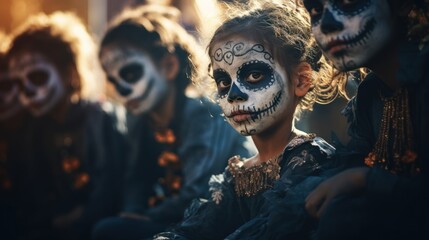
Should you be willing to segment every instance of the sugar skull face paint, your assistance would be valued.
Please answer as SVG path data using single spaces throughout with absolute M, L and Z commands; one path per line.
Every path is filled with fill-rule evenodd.
M 323 50 L 326 56 L 332 61 L 336 68 L 345 71 L 354 69 L 365 66 L 386 44 L 392 36 L 393 30 L 392 18 L 387 0 L 305 0 L 304 3 L 311 16 L 312 30 L 315 38 Z
M 285 70 L 276 64 L 271 54 L 264 45 L 243 39 L 238 37 L 228 39 L 230 41 L 221 41 L 215 45 L 211 54 L 211 60 L 213 67 L 213 76 L 218 88 L 218 102 L 228 122 L 240 133 L 247 136 L 261 133 L 270 127 L 276 122 L 282 119 L 287 106 L 290 99 L 287 82 L 287 78 Z
M 0 73 L 0 120 L 4 120 L 8 119 L 13 116 L 22 108 L 19 102 L 19 90 L 18 83 L 14 82 L 8 75 L 7 73 Z
M 19 83 L 20 87 L 20 93 L 19 97 L 21 104 L 29 110 L 36 117 L 46 114 L 54 108 L 66 94 L 64 84 L 56 67 L 41 54 L 33 53 L 26 53 L 12 58 L 10 62 L 10 75 L 13 80 Z
M 109 80 L 115 87 L 119 97 L 123 104 L 134 114 L 144 113 L 152 110 L 161 100 L 165 98 L 168 89 L 167 80 L 159 74 L 152 60 L 146 52 L 132 46 L 112 44 L 102 48 L 100 60 L 103 67 Z

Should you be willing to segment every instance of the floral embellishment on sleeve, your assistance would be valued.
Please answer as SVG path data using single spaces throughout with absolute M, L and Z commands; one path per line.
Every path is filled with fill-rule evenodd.
M 212 201 L 216 203 L 216 204 L 220 204 L 224 195 L 222 189 L 223 188 L 222 185 L 224 181 L 224 177 L 223 174 L 218 174 L 220 175 L 212 175 L 209 182 L 209 190 L 211 193 L 211 195 Z
M 314 156 L 311 154 L 306 150 L 302 150 L 300 154 L 298 156 L 294 156 L 289 162 L 287 166 L 293 170 L 298 167 L 305 165 L 303 164 L 314 162 Z

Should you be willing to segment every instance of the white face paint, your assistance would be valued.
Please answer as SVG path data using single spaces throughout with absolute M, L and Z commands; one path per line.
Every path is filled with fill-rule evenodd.
M 393 29 L 393 23 L 389 5 L 387 0 L 357 0 L 353 1 L 345 0 L 305 0 L 305 5 L 311 16 L 313 34 L 316 40 L 323 50 L 325 54 L 339 70 L 345 71 L 367 66 L 368 62 L 379 53 L 392 37 Z
M 100 59 L 109 81 L 114 85 L 117 91 L 119 98 L 126 107 L 134 114 L 149 112 L 159 103 L 165 98 L 168 90 L 167 80 L 159 74 L 152 60 L 147 53 L 137 48 L 131 46 L 114 44 L 103 47 Z
M 8 75 L 7 73 L 0 73 L 0 120 L 5 120 L 10 118 L 14 116 L 22 108 L 19 102 L 19 90 L 18 83 L 14 82 Z
M 284 115 L 292 99 L 290 93 L 287 82 L 286 71 L 274 62 L 272 55 L 264 45 L 243 39 L 239 37 L 234 37 L 214 45 L 213 51 L 211 54 L 211 60 L 213 67 L 213 76 L 218 87 L 218 102 L 228 122 L 240 133 L 245 136 L 259 134 L 271 127 L 276 123 L 280 121 L 284 121 Z
M 56 67 L 41 54 L 33 53 L 34 54 L 26 53 L 12 58 L 10 62 L 10 75 L 13 80 L 19 82 L 21 86 L 21 89 L 19 97 L 21 104 L 29 110 L 36 117 L 44 115 L 50 111 L 64 98 L 66 93 L 64 84 Z

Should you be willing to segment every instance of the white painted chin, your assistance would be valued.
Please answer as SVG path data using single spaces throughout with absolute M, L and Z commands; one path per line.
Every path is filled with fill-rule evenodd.
M 164 96 L 163 91 L 155 91 L 155 89 L 152 89 L 148 96 L 143 99 L 139 99 L 146 95 L 143 93 L 138 97 L 137 98 L 133 98 L 133 100 L 128 100 L 125 105 L 128 110 L 134 115 L 138 115 L 150 112 L 150 111 L 154 110 L 155 106 L 157 106 Z
M 239 123 L 235 122 L 232 118 L 227 118 L 227 120 L 232 127 L 239 133 L 244 136 L 250 136 L 259 134 L 264 131 L 267 127 L 271 125 L 271 121 L 268 119 L 258 119 L 253 122 L 252 120 Z

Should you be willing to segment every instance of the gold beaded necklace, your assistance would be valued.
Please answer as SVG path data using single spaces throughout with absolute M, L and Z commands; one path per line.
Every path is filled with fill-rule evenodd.
M 411 119 L 409 109 L 408 91 L 405 89 L 401 89 L 392 97 L 386 98 L 382 96 L 383 106 L 383 112 L 377 141 L 373 149 L 365 159 L 365 164 L 371 167 L 376 165 L 394 173 L 406 173 L 415 174 L 420 172 L 420 170 L 416 165 L 417 154 L 413 150 L 413 136 Z

